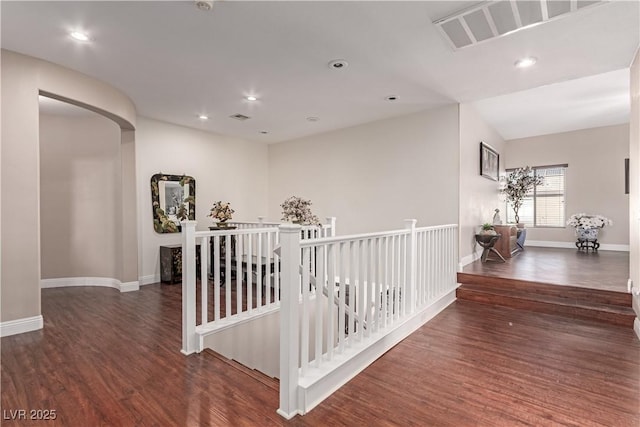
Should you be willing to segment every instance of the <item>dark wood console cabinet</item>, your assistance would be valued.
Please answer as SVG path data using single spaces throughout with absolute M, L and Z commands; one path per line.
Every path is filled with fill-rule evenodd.
M 182 244 L 177 244 L 175 245 L 170 245 L 160 246 L 160 264 L 161 282 L 174 284 L 182 281 Z M 200 278 L 200 246 L 199 243 L 196 247 L 196 276 Z

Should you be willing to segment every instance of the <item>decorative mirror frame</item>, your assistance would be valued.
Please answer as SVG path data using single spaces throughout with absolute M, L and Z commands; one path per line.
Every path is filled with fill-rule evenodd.
M 196 191 L 195 180 L 193 177 L 184 175 L 173 175 L 158 173 L 151 176 L 151 189 L 153 222 L 154 230 L 158 233 L 176 233 L 181 231 L 180 221 L 184 219 L 195 220 L 195 199 Z

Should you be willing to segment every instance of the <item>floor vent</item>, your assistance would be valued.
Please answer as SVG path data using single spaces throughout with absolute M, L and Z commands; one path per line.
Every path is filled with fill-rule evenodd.
M 541 0 L 529 1 L 500 0 L 496 1 L 486 1 L 433 22 L 450 45 L 455 50 L 470 46 L 493 39 L 546 22 L 560 18 L 590 7 L 607 3 L 612 0 Z

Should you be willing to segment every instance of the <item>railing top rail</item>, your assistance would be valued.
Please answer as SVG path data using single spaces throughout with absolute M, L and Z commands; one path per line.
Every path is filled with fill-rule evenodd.
M 365 233 L 361 234 L 341 236 L 329 237 L 304 240 L 300 242 L 300 247 L 308 247 L 319 246 L 341 242 L 356 241 L 378 238 L 390 237 L 410 234 L 411 230 L 409 229 L 400 229 L 398 230 L 394 230 L 382 232 Z M 424 231 L 428 231 L 440 229 L 445 229 L 458 228 L 457 224 L 448 224 L 442 225 L 416 228 L 416 232 Z
M 254 221 L 228 221 L 229 224 L 253 224 L 272 225 L 276 226 L 281 224 L 280 222 L 262 221 L 264 222 Z
M 278 229 L 274 227 L 265 227 L 263 228 L 257 228 L 237 229 L 219 230 L 199 231 L 195 232 L 195 237 L 221 236 L 234 235 L 256 234 L 263 233 L 273 233 L 278 231 Z
M 427 231 L 439 229 L 447 229 L 458 228 L 458 224 L 447 224 L 443 225 L 440 225 L 424 227 L 417 227 L 416 230 L 417 232 L 422 231 Z
M 307 247 L 318 246 L 341 242 L 356 241 L 377 238 L 389 237 L 401 235 L 409 234 L 411 230 L 405 229 L 395 230 L 383 232 L 366 233 L 362 234 L 341 236 L 329 237 L 304 240 L 300 242 L 300 247 Z

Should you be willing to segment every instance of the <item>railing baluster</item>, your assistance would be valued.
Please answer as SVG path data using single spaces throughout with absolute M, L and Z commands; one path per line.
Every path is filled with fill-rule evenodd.
M 306 375 L 309 362 L 309 332 L 310 328 L 309 311 L 309 303 L 311 282 L 310 281 L 310 266 L 308 254 L 312 250 L 307 247 L 302 249 L 303 254 L 302 259 L 302 289 L 301 324 L 301 339 L 300 343 L 301 349 L 301 373 L 303 377 Z M 316 298 L 319 298 L 321 294 L 316 293 Z
M 339 272 L 339 286 L 338 297 L 339 301 L 338 312 L 338 340 L 340 353 L 344 352 L 345 340 L 345 272 L 344 249 L 344 243 L 340 243 L 339 246 L 338 256 Z
M 349 346 L 353 345 L 353 340 L 355 339 L 356 311 L 355 299 L 356 299 L 357 268 L 356 261 L 356 252 L 354 249 L 355 244 L 352 240 L 349 244 L 349 320 L 348 326 L 349 330 Z
M 238 235 L 236 238 L 236 313 L 239 314 L 242 312 L 243 298 L 243 278 L 242 259 L 244 251 L 244 246 L 245 238 L 249 235 Z M 227 317 L 231 316 L 231 288 L 227 288 L 227 304 L 229 312 L 228 311 Z
M 275 266 L 274 261 L 274 257 L 272 243 L 272 233 L 267 231 L 266 236 L 266 248 L 265 252 L 266 256 L 265 275 L 265 281 L 266 305 L 267 309 L 271 307 L 272 299 L 271 274 L 271 265 Z
M 257 252 L 256 257 L 257 255 L 256 272 L 256 291 L 257 295 L 256 296 L 257 300 L 256 307 L 259 309 L 262 305 L 262 284 L 263 286 L 262 279 L 262 233 L 257 235 Z
M 335 271 L 335 259 L 334 244 L 327 245 L 327 272 L 328 278 L 327 282 L 328 294 L 327 323 L 327 355 L 330 362 L 333 358 L 333 354 L 335 343 L 335 336 L 334 332 L 335 328 L 335 312 L 334 308 L 335 294 L 335 280 L 336 276 Z
M 201 324 L 204 325 L 208 323 L 209 298 L 208 297 L 208 282 L 207 259 L 207 248 L 209 240 L 208 237 L 204 237 L 199 240 L 200 242 L 200 264 L 201 299 Z
M 246 268 L 246 281 L 247 297 L 246 295 L 247 312 L 250 313 L 253 311 L 253 283 L 252 264 L 253 235 L 248 235 L 247 242 Z
M 318 265 L 319 276 L 316 276 L 315 311 L 315 346 L 314 350 L 315 356 L 315 366 L 319 368 L 322 362 L 323 342 L 323 311 L 324 305 L 323 290 L 328 284 L 326 269 L 326 246 L 322 246 L 317 253 L 319 254 Z

